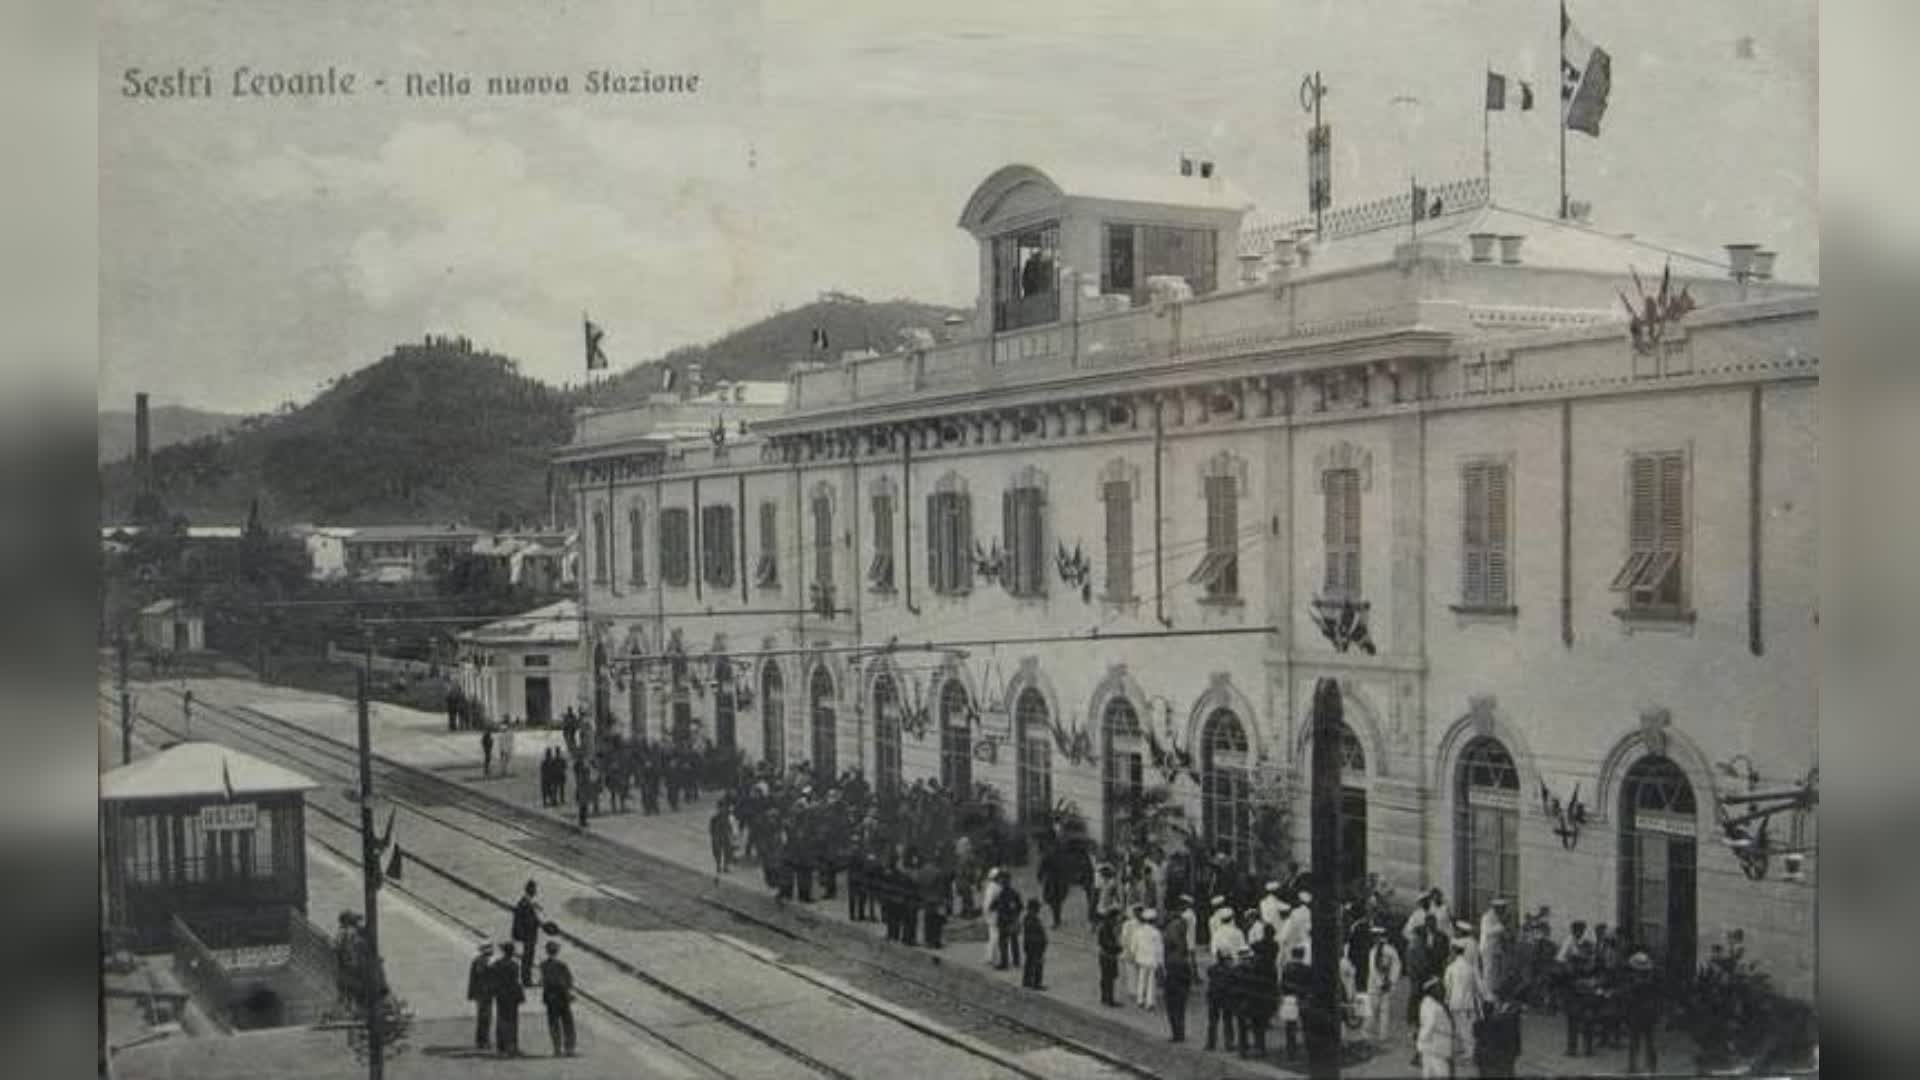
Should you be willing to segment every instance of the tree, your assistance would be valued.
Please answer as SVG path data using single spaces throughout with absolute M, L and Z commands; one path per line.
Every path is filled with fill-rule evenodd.
M 1159 785 L 1151 787 L 1123 789 L 1118 795 L 1115 821 L 1121 839 L 1119 846 L 1134 852 L 1165 852 L 1174 842 L 1185 842 L 1186 826 L 1184 808 L 1174 801 L 1170 785 Z

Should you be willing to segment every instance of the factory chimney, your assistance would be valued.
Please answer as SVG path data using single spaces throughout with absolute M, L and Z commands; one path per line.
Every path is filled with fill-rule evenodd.
M 147 392 L 137 392 L 135 406 L 135 468 L 140 495 L 151 494 L 149 398 Z

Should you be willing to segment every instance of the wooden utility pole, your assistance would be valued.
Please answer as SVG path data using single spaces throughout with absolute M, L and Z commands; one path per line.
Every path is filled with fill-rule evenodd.
M 368 1041 L 368 1074 L 371 1080 L 382 1080 L 384 1073 L 384 1051 L 382 1025 L 383 970 L 380 959 L 378 898 L 380 866 L 372 800 L 370 712 L 368 672 L 363 669 L 357 682 L 356 700 L 364 904 L 364 929 L 366 944 L 362 982 Z
M 1310 1003 L 1303 1016 L 1308 1058 L 1308 1075 L 1315 1078 L 1338 1078 L 1341 1066 L 1339 961 L 1341 956 L 1341 906 L 1339 894 L 1341 859 L 1341 771 L 1340 748 L 1343 710 L 1340 686 L 1334 678 L 1321 678 L 1315 686 L 1311 719 L 1310 763 L 1311 849 L 1311 982 Z
M 132 738 L 133 716 L 132 697 L 130 689 L 130 647 L 124 632 L 117 638 L 117 680 L 118 684 L 121 732 L 121 753 L 123 765 L 132 763 Z

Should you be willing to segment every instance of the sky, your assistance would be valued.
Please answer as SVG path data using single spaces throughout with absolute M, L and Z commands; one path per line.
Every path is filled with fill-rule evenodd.
M 99 140 L 101 391 L 102 407 L 127 407 L 138 389 L 159 401 L 234 412 L 270 411 L 429 333 L 464 335 L 555 384 L 582 378 L 581 315 L 606 328 L 605 348 L 617 368 L 713 337 L 829 290 L 970 305 L 976 293 L 974 242 L 954 224 L 973 187 L 1003 164 L 1068 165 L 1083 173 L 1172 171 L 1183 150 L 1210 159 L 1265 212 L 1288 216 L 1304 208 L 1306 126 L 1298 85 L 1317 69 L 1330 89 L 1324 108 L 1334 133 L 1336 204 L 1398 194 L 1410 172 L 1435 181 L 1479 174 L 1485 70 L 1533 82 L 1545 108 L 1490 117 L 1496 199 L 1547 214 L 1557 205 L 1557 8 L 1544 0 L 627 0 L 346 0 L 321 6 L 296 0 L 109 0 L 101 12 Z M 1589 0 L 1569 6 L 1577 28 L 1612 55 L 1613 87 L 1599 139 L 1568 135 L 1571 196 L 1593 203 L 1593 224 L 1701 250 L 1743 240 L 1777 248 L 1780 277 L 1817 279 L 1817 12 L 1814 0 Z M 226 96 L 238 66 L 261 70 L 354 70 L 365 92 L 351 98 L 273 101 Z M 588 70 L 700 72 L 702 93 L 688 98 L 582 94 Z M 212 66 L 218 96 L 200 101 L 122 97 L 125 68 L 167 71 Z M 567 73 L 574 92 L 562 98 L 487 98 L 485 74 Z M 406 73 L 467 72 L 475 94 L 457 99 L 409 98 L 398 91 Z

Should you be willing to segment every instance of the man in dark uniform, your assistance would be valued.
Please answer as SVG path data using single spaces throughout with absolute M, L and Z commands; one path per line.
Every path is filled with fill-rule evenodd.
M 519 1009 L 525 997 L 519 975 L 520 962 L 515 958 L 515 946 L 510 942 L 501 946 L 500 957 L 491 968 L 493 994 L 497 1011 L 496 1024 L 497 1048 L 502 1056 L 521 1056 L 518 1039 Z
M 494 1006 L 490 969 L 494 961 L 493 956 L 494 948 L 491 943 L 484 943 L 479 946 L 478 956 L 471 962 L 467 992 L 467 999 L 474 1003 L 476 1012 L 475 1045 L 477 1049 L 489 1049 L 492 1045 L 492 1025 Z
M 576 1051 L 576 1027 L 571 1005 L 574 989 L 570 967 L 559 958 L 560 942 L 550 941 L 545 945 L 547 956 L 541 963 L 541 980 L 549 1032 L 555 1056 L 574 1056 Z
M 1190 942 L 1189 920 L 1192 916 L 1189 910 L 1190 898 L 1181 894 L 1174 899 L 1174 910 L 1163 931 L 1164 941 L 1163 978 L 1166 1010 L 1170 1027 L 1170 1042 L 1184 1043 L 1188 1001 L 1197 970 Z
M 1120 916 L 1118 910 L 1109 910 L 1099 914 L 1097 935 L 1100 999 L 1102 1005 L 1115 1006 L 1119 1004 L 1114 995 L 1114 989 L 1118 974 L 1121 947 L 1119 937 Z
M 536 945 L 541 926 L 540 909 L 536 900 L 537 884 L 530 879 L 525 886 L 524 893 L 514 909 L 511 933 L 512 940 L 521 946 L 521 964 L 520 981 L 523 986 L 532 986 Z

